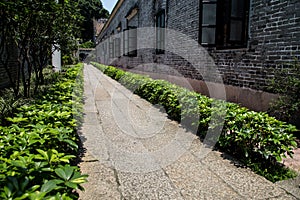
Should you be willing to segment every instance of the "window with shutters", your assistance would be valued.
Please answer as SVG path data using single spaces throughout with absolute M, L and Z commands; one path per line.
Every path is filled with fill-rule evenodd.
M 129 52 L 128 45 L 128 29 L 124 29 L 123 36 L 123 54 L 124 56 L 128 56 L 128 50 Z
M 247 46 L 248 32 L 249 1 L 250 0 L 202 0 L 200 8 L 200 21 L 199 42 L 204 46 L 211 46 L 219 48 L 242 48 Z
M 114 58 L 114 44 L 113 40 L 111 41 L 109 41 L 109 58 Z
M 138 15 L 139 9 L 137 3 L 128 11 L 128 12 L 126 16 L 125 15 L 126 21 L 126 27 L 128 27 L 124 30 L 123 37 L 123 48 L 124 52 L 123 55 L 125 56 L 136 57 L 137 55 L 137 33 L 138 19 Z
M 123 36 L 124 46 L 123 44 L 124 50 L 124 55 L 127 56 L 136 57 L 137 55 L 137 27 L 128 27 L 128 29 L 124 30 Z
M 164 53 L 165 45 L 165 14 L 165 10 L 163 10 L 159 12 L 158 13 L 156 16 L 156 53 L 158 54 L 162 54 Z
M 115 38 L 114 41 L 114 57 L 120 57 L 121 55 L 121 39 L 119 38 Z

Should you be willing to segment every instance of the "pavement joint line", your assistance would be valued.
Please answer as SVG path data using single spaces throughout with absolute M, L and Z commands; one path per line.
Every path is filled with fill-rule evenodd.
M 163 167 L 162 170 L 165 175 L 169 181 L 172 187 L 176 189 L 182 198 L 184 199 L 184 195 L 183 195 L 181 190 L 179 189 L 181 188 L 177 188 L 174 183 L 174 182 L 170 177 L 169 175 Z
M 82 162 L 90 163 L 97 162 L 100 160 L 97 159 L 93 159 L 95 160 L 86 160 Z
M 122 170 L 119 170 L 113 166 L 114 158 L 108 147 L 107 140 L 112 139 L 103 131 L 110 127 L 103 127 L 103 120 L 106 120 L 105 115 L 102 119 L 102 112 L 95 98 L 95 93 L 103 90 L 97 91 L 97 87 L 101 87 L 112 97 L 113 92 L 120 92 L 134 106 L 142 111 L 146 110 L 147 106 L 141 107 L 143 104 L 138 102 L 139 99 L 132 98 L 132 94 L 128 93 L 128 89 L 121 87 L 122 85 L 104 74 L 96 68 L 89 65 L 87 69 L 85 64 L 85 70 L 87 76 L 85 84 L 88 83 L 89 94 L 92 101 L 93 101 L 97 111 L 96 119 L 94 118 L 96 124 L 102 131 L 95 133 L 100 136 L 96 140 L 104 138 L 105 154 L 105 163 L 102 163 L 102 159 L 92 158 L 89 160 L 83 161 L 87 163 L 92 162 L 98 162 L 104 165 L 111 170 L 111 176 L 116 185 L 114 191 L 120 195 L 120 199 L 126 199 L 126 191 L 124 194 L 122 189 L 124 185 L 122 184 L 123 179 Z M 225 186 L 233 192 L 235 192 L 238 198 L 245 199 L 255 198 L 264 199 L 275 199 L 279 198 L 283 199 L 289 197 L 297 198 L 296 196 L 287 191 L 283 187 L 265 183 L 268 181 L 261 180 L 257 177 L 253 179 L 249 176 L 252 180 L 259 180 L 258 183 L 261 182 L 266 184 L 266 188 L 271 188 L 265 191 L 267 196 L 257 196 L 258 193 L 252 193 L 252 191 L 246 191 L 241 190 L 249 187 L 241 185 L 243 182 L 230 181 L 232 178 L 236 178 L 235 173 L 240 174 L 245 176 L 246 184 L 248 181 L 248 173 L 242 174 L 245 172 L 234 169 L 231 165 L 235 165 L 231 163 L 224 163 L 218 158 L 219 154 L 212 151 L 215 155 L 206 160 L 203 160 L 210 154 L 207 154 L 203 157 L 196 152 L 201 153 L 201 149 L 191 149 L 191 144 L 188 148 L 185 141 L 175 140 L 181 147 L 185 149 L 190 158 L 194 157 L 196 165 L 194 166 L 201 166 L 206 171 L 212 174 L 219 183 Z M 167 166 L 162 166 L 159 160 L 155 159 L 163 173 L 162 176 L 165 176 L 173 189 L 171 190 L 177 191 L 178 197 L 186 199 L 184 192 L 185 187 L 176 187 L 176 179 L 172 178 L 172 173 L 168 174 L 168 166 L 172 167 L 172 163 Z M 118 106 L 116 102 L 111 99 L 110 100 L 116 108 L 116 112 L 122 112 L 124 115 L 125 110 Z M 228 170 L 224 171 L 233 170 L 227 175 L 223 176 L 223 170 L 219 171 L 217 167 L 221 167 L 223 166 Z M 142 141 L 136 140 L 140 142 L 147 151 L 151 153 L 147 146 L 147 144 Z M 254 185 L 254 188 L 258 187 L 258 192 L 265 187 L 259 188 L 259 185 Z M 272 191 L 272 187 L 278 190 L 275 192 Z M 133 129 L 136 135 L 138 130 L 134 129 Z M 201 148 L 206 148 L 204 143 Z M 211 160 L 214 164 L 210 166 Z M 123 134 L 127 134 L 120 129 Z M 147 102 L 147 101 L 141 98 L 141 100 Z M 112 137 L 118 137 L 116 134 Z M 92 114 L 96 112 L 88 112 Z M 92 117 L 89 121 L 92 122 Z M 139 174 L 146 174 L 144 173 L 136 173 Z M 185 165 L 189 163 L 182 163 Z M 88 152 L 92 155 L 91 151 Z M 247 196 L 249 192 L 250 196 Z
M 138 96 L 135 94 L 131 92 L 133 91 L 130 91 L 130 90 L 123 86 L 117 81 L 113 79 L 112 79 L 105 74 L 104 73 L 93 66 L 93 68 L 94 68 L 100 72 L 103 78 L 107 80 L 108 82 L 109 80 L 110 85 L 114 86 L 114 89 L 123 94 L 124 96 L 129 98 L 128 94 L 127 96 L 126 93 L 122 90 L 126 89 L 125 90 L 130 92 L 133 97 L 133 95 Z M 128 100 L 137 106 L 137 107 L 141 108 L 135 101 L 131 100 L 131 98 Z M 111 95 L 112 91 L 111 93 L 104 87 L 105 90 Z M 103 80 L 100 80 L 100 82 L 103 82 Z M 120 88 L 121 87 L 123 88 Z
M 121 184 L 119 179 L 118 172 L 115 168 L 110 168 L 113 170 L 115 179 L 117 184 L 117 190 L 119 193 L 121 198 L 119 199 L 125 199 L 123 195 L 122 191 L 120 187 L 121 187 Z
M 127 93 L 123 92 L 124 87 L 127 91 L 128 89 L 123 86 L 116 81 L 110 78 L 107 75 L 103 74 L 100 70 L 100 72 L 105 79 L 109 81 L 109 82 L 117 92 L 120 92 L 125 98 L 129 98 L 129 102 L 127 103 L 132 103 L 133 105 L 137 107 L 141 110 L 143 111 L 143 110 L 137 103 L 130 99 L 130 96 L 129 96 L 125 94 Z M 126 115 L 122 109 L 120 109 L 116 102 L 112 100 L 112 101 L 118 110 L 122 113 Z M 151 155 L 152 152 L 150 151 L 149 150 L 143 143 L 139 141 L 141 144 L 150 155 Z M 155 159 L 154 159 L 160 168 L 162 171 L 163 169 L 159 162 Z M 137 131 L 133 128 L 135 135 L 137 135 Z M 104 86 L 105 91 L 109 93 L 109 92 Z M 142 99 L 141 100 L 148 102 L 146 100 Z M 98 113 L 99 111 L 97 107 Z M 111 157 L 110 154 L 109 157 Z M 169 180 L 171 181 L 170 178 Z M 133 93 L 132 95 L 134 95 Z M 117 137 L 116 135 L 115 137 Z M 116 85 L 117 84 L 119 85 Z
M 120 89 L 122 88 L 117 87 L 112 83 L 119 83 L 114 80 L 113 80 L 101 72 L 103 76 L 106 80 L 109 80 L 110 84 L 114 86 L 114 89 L 121 93 L 126 97 L 129 97 Z M 158 161 L 161 171 L 162 169 L 164 173 L 167 177 L 170 182 L 174 188 L 178 189 L 174 184 L 172 180 L 171 180 L 169 176 L 160 164 Z M 138 104 L 130 99 L 128 100 L 135 105 L 137 107 L 142 110 L 143 110 Z M 123 113 L 124 114 L 123 110 L 119 108 L 115 101 L 112 101 L 119 111 Z M 183 143 L 177 141 L 177 142 L 180 146 L 188 151 L 190 149 L 185 148 L 185 146 L 181 144 Z M 142 142 L 141 142 L 142 144 L 149 153 L 151 153 Z M 105 87 L 104 89 L 109 93 L 109 92 Z M 180 194 L 183 198 L 183 195 L 180 191 Z M 134 129 L 133 129 L 135 133 L 136 135 L 136 130 Z M 143 99 L 142 99 L 142 100 L 146 101 Z M 228 185 L 227 182 L 226 185 Z M 117 175 L 116 176 L 117 178 Z M 119 182 L 118 183 L 119 185 Z
M 214 170 L 209 169 L 210 171 L 218 177 L 227 185 L 228 185 L 220 176 L 213 171 Z M 173 186 L 174 186 L 172 181 L 164 169 L 162 167 L 162 169 L 164 173 L 168 178 L 171 182 Z M 120 183 L 118 179 L 117 171 L 115 170 L 114 169 L 116 179 L 118 184 L 119 187 L 120 185 Z M 120 111 L 124 114 L 122 110 L 120 109 L 119 108 L 115 102 L 113 100 L 113 102 L 118 109 Z M 105 76 L 104 75 L 105 79 L 109 80 L 110 84 L 112 80 L 108 79 L 109 78 Z M 115 87 L 115 89 L 116 89 L 120 92 L 124 94 L 122 91 Z M 209 168 L 208 166 L 203 163 L 202 164 L 208 168 Z M 235 191 L 235 189 L 230 186 L 233 191 Z M 197 155 L 196 158 L 198 159 Z M 201 162 L 200 160 L 197 161 Z M 241 194 L 238 195 L 242 196 Z M 105 90 L 108 92 L 106 89 Z
M 210 166 L 205 163 L 197 156 L 192 153 L 198 161 L 199 162 L 205 166 L 208 170 L 222 181 L 226 186 L 230 188 L 234 191 L 241 197 L 245 199 L 246 199 L 248 198 L 243 195 L 237 190 L 226 181 L 219 175 L 213 170 L 212 170 Z
M 202 161 L 198 157 L 196 154 L 195 156 L 193 152 L 192 154 L 197 158 L 195 159 L 199 159 L 201 163 L 206 166 L 209 171 L 210 171 L 216 176 L 224 182 L 222 183 L 224 183 L 239 195 L 244 198 L 247 199 L 247 197 L 243 195 L 230 184 L 219 175 L 211 169 L 211 167 Z M 279 188 L 283 190 L 284 193 L 282 193 L 276 196 L 271 197 L 272 199 L 277 198 L 283 197 L 284 195 L 288 195 L 287 194 L 292 196 L 296 198 L 296 199 L 300 199 L 298 198 L 294 195 L 285 190 L 284 188 L 280 187 Z
M 187 152 L 192 155 L 195 159 L 197 162 L 201 163 L 203 167 L 204 167 L 217 177 L 221 180 L 222 180 L 223 183 L 228 186 L 239 195 L 242 197 L 246 198 L 237 191 L 229 184 L 213 170 L 208 166 L 210 165 L 208 165 L 201 160 L 205 158 L 204 156 L 204 158 L 200 158 L 192 152 L 190 151 Z
M 287 189 L 282 186 L 278 185 L 281 189 L 285 191 L 287 195 L 290 195 L 294 197 L 295 198 L 300 200 L 300 198 L 292 193 L 293 192 L 288 191 Z M 280 196 L 285 196 L 283 194 Z

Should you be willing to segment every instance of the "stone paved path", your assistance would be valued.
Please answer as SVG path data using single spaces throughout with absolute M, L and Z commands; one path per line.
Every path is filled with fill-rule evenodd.
M 85 65 L 84 74 L 85 82 L 85 118 L 81 133 L 81 138 L 86 149 L 86 153 L 80 166 L 83 173 L 89 174 L 89 182 L 84 185 L 86 192 L 80 192 L 80 199 L 86 200 L 119 199 L 227 199 L 280 199 L 284 200 L 297 199 L 279 186 L 270 182 L 247 169 L 240 167 L 236 161 L 225 157 L 222 153 L 208 149 L 193 134 L 188 132 L 175 122 L 169 120 L 163 112 L 146 101 L 133 94 L 118 83 L 104 75 L 97 69 L 89 65 Z

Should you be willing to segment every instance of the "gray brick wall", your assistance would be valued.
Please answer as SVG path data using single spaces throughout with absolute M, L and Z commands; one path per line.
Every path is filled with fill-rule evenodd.
M 230 85 L 255 89 L 264 90 L 269 78 L 273 76 L 274 70 L 285 67 L 287 63 L 292 61 L 296 58 L 300 59 L 300 0 L 250 0 L 249 35 L 248 46 L 242 49 L 220 50 L 209 48 L 208 51 L 213 58 L 223 78 L 224 83 Z M 155 15 L 158 9 L 166 9 L 166 24 L 167 28 L 173 29 L 187 35 L 198 42 L 199 24 L 199 0 L 126 0 L 116 14 L 107 29 L 102 32 L 99 38 L 102 41 L 111 35 L 117 33 L 116 29 L 121 21 L 122 27 L 122 31 L 127 26 L 125 17 L 131 8 L 135 6 L 139 8 L 138 14 L 127 23 L 137 24 L 138 27 L 153 27 L 155 24 Z M 178 56 L 168 52 L 164 54 L 155 55 L 155 50 L 139 50 L 137 57 L 123 57 L 112 60 L 106 57 L 99 45 L 97 48 L 97 56 L 100 61 L 109 64 L 125 67 L 133 67 L 145 63 L 161 63 L 172 67 L 181 73 L 186 77 L 202 80 L 201 74 L 197 73 L 187 61 Z M 121 50 L 123 47 L 123 41 L 121 46 Z M 190 55 L 198 57 L 198 55 Z
M 296 0 L 267 0 L 252 0 L 250 10 L 250 31 L 249 35 L 248 48 L 240 50 L 228 50 L 221 51 L 215 50 L 211 52 L 215 59 L 224 78 L 225 83 L 237 86 L 258 89 L 264 89 L 268 82 L 267 80 L 272 77 L 274 70 L 284 67 L 290 62 L 293 62 L 295 58 L 300 59 L 300 1 Z

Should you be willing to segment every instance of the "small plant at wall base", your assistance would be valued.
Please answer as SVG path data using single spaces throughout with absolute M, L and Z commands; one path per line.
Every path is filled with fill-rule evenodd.
M 300 110 L 300 61 L 296 60 L 292 63 L 291 63 L 284 68 L 277 70 L 274 74 L 274 78 L 270 82 L 269 90 L 276 93 L 280 95 L 280 96 L 276 101 L 271 104 L 271 108 L 269 113 L 279 119 L 287 122 L 295 124 L 300 128 L 300 120 L 299 116 Z

